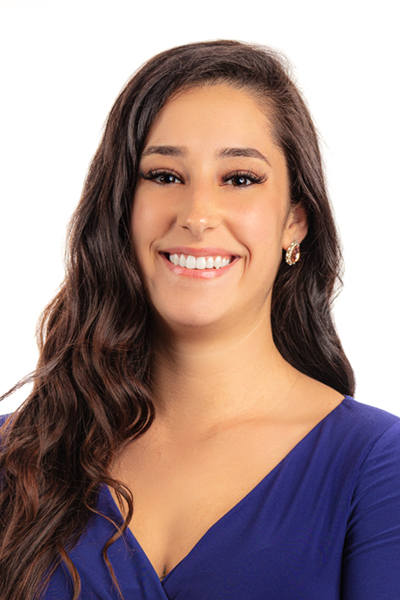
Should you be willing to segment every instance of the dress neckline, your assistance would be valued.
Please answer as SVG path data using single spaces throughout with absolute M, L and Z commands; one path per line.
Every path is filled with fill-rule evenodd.
M 188 552 L 161 580 L 149 558 L 132 531 L 128 526 L 124 534 L 129 541 L 131 546 L 139 551 L 142 555 L 149 568 L 162 586 L 181 568 L 200 547 L 204 544 L 208 537 L 245 504 L 251 500 L 266 484 L 291 456 L 297 452 L 312 435 L 314 435 L 326 422 L 332 418 L 347 401 L 353 401 L 355 400 L 346 394 L 340 403 L 338 404 L 324 417 L 281 459 L 277 465 L 272 469 L 247 493 L 232 507 L 211 525 Z M 124 521 L 121 512 L 114 499 L 108 486 L 105 483 L 102 488 L 107 498 L 108 503 L 115 515 L 118 521 Z

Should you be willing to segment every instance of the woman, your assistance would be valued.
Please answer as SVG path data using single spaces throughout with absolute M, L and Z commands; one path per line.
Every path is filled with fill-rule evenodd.
M 400 551 L 399 418 L 353 401 L 354 377 L 332 322 L 330 307 L 340 267 L 338 240 L 326 192 L 316 132 L 304 102 L 288 75 L 284 60 L 271 51 L 229 40 L 181 46 L 160 54 L 144 65 L 122 91 L 112 110 L 71 225 L 68 270 L 64 285 L 42 317 L 41 353 L 32 393 L 25 404 L 3 427 L 1 514 L 1 598 L 9 600 L 43 598 L 255 599 L 392 599 L 400 595 L 400 570 L 396 564 Z

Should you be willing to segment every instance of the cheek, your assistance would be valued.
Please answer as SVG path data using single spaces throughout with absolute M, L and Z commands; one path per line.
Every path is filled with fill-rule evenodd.
M 131 221 L 131 230 L 134 250 L 140 259 L 147 254 L 153 241 L 162 235 L 165 228 L 166 219 L 165 208 L 158 204 L 145 197 L 139 192 L 134 197 Z
M 248 249 L 250 254 L 250 259 L 258 255 L 271 257 L 276 255 L 280 262 L 282 244 L 283 226 L 285 218 L 284 210 L 277 204 L 264 197 L 261 202 L 247 206 L 243 206 L 238 212 L 235 220 L 237 225 L 241 228 L 243 242 Z

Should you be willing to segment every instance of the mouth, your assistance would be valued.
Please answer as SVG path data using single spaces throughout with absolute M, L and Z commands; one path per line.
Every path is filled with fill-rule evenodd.
M 214 256 L 197 256 L 173 253 L 175 254 L 163 253 L 164 255 L 173 265 L 192 270 L 206 270 L 219 269 L 229 265 L 235 260 L 235 256 L 221 257 L 220 255 Z
M 207 280 L 218 278 L 232 269 L 239 259 L 239 256 L 225 254 L 219 250 L 218 254 L 216 248 L 213 254 L 211 250 L 204 249 L 203 252 L 196 250 L 192 254 L 183 252 L 177 249 L 176 253 L 172 251 L 168 252 L 162 251 L 159 253 L 168 269 L 177 275 L 198 279 Z

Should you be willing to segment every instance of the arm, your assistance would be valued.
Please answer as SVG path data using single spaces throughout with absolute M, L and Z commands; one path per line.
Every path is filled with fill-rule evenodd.
M 342 600 L 391 600 L 400 599 L 400 422 L 396 422 L 377 441 L 361 465 L 355 485 L 349 519 L 343 560 L 342 583 Z

